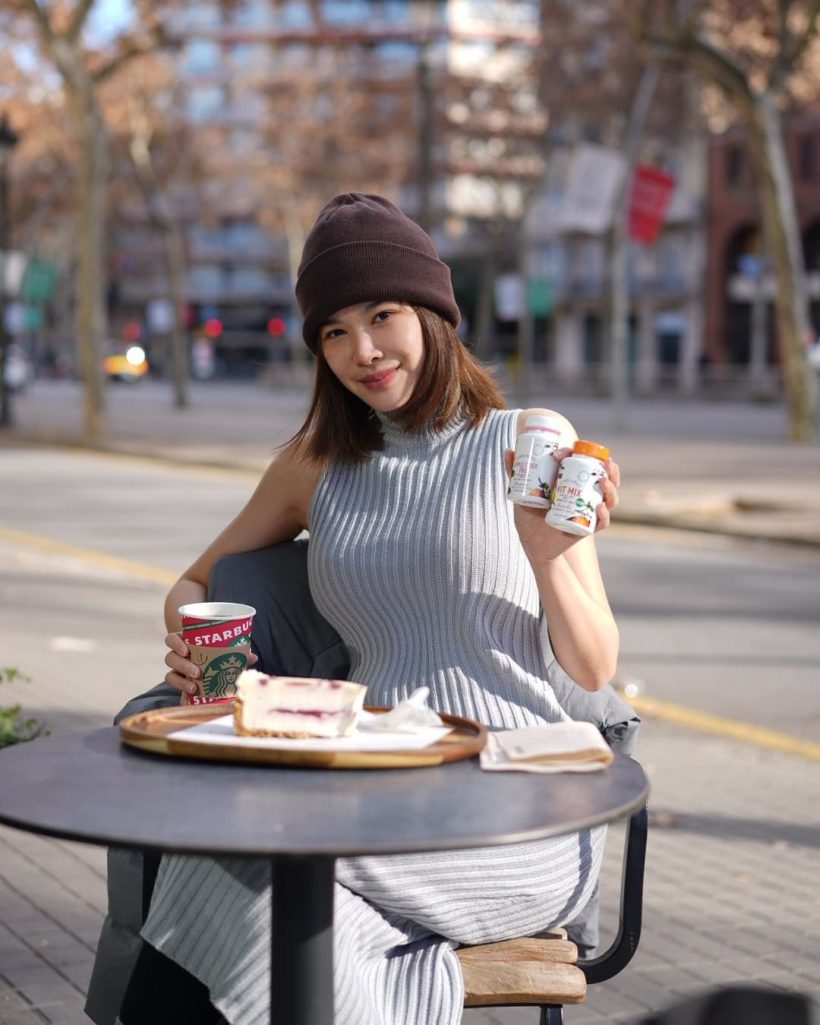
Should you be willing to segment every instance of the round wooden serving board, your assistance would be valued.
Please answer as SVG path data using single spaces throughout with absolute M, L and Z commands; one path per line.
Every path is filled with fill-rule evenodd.
M 441 713 L 441 719 L 453 729 L 442 738 L 423 748 L 410 750 L 334 749 L 334 740 L 326 740 L 327 748 L 312 750 L 289 747 L 286 740 L 276 747 L 252 747 L 229 743 L 209 743 L 177 737 L 169 738 L 170 734 L 232 713 L 232 703 L 199 706 L 174 706 L 129 716 L 120 723 L 121 739 L 127 744 L 140 750 L 168 756 L 196 758 L 206 760 L 323 768 L 406 768 L 432 766 L 471 757 L 479 753 L 486 743 L 487 728 L 472 719 Z M 368 712 L 384 712 L 388 709 L 369 707 Z

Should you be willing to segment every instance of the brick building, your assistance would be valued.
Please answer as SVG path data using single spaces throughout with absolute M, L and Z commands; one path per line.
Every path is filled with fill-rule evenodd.
M 753 168 L 743 127 L 735 127 L 709 141 L 706 204 L 707 260 L 704 297 L 705 317 L 703 356 L 719 376 L 751 379 L 763 388 L 771 388 L 777 376 L 771 370 L 778 361 L 773 312 L 775 280 L 767 262 Z M 785 139 L 787 156 L 792 174 L 811 302 L 811 319 L 815 334 L 820 333 L 820 112 L 793 114 L 786 121 Z

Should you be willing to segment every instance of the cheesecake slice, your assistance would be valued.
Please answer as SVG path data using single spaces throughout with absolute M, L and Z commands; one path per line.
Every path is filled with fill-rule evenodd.
M 331 738 L 343 736 L 352 732 L 364 702 L 366 687 L 357 683 L 329 679 L 270 676 L 253 669 L 243 671 L 237 679 L 234 706 L 234 724 L 236 733 L 241 735 L 298 738 L 318 737 Z

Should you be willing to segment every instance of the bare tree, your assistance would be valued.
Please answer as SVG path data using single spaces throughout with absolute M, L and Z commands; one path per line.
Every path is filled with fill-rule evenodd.
M 104 103 L 112 134 L 127 154 L 148 220 L 159 236 L 165 268 L 171 312 L 170 348 L 174 403 L 176 409 L 188 406 L 188 342 L 183 316 L 186 299 L 186 250 L 183 228 L 173 200 L 174 189 L 183 181 L 186 189 L 196 189 L 195 157 L 187 127 L 179 124 L 170 112 L 176 105 L 175 78 L 172 62 L 160 54 L 152 53 L 132 62 L 125 74 L 117 78 L 106 92 Z M 129 195 L 127 178 L 119 176 L 115 193 Z
M 156 47 L 159 41 L 159 31 L 152 26 L 120 38 L 113 54 L 100 55 L 87 45 L 83 34 L 96 0 L 79 0 L 72 5 L 58 3 L 48 5 L 39 0 L 6 0 L 0 7 L 0 13 L 25 19 L 33 28 L 40 47 L 60 76 L 64 91 L 77 150 L 77 274 L 75 316 L 75 341 L 85 391 L 83 429 L 86 438 L 93 442 L 101 433 L 104 410 L 104 394 L 101 364 L 102 347 L 106 333 L 105 190 L 109 166 L 109 142 L 105 123 L 98 99 L 98 88 L 134 57 Z
M 686 88 L 680 69 L 662 68 L 658 56 L 636 40 L 624 15 L 623 5 L 606 0 L 596 3 L 567 5 L 560 0 L 541 0 L 544 34 L 551 44 L 543 48 L 540 72 L 540 96 L 549 116 L 548 162 L 556 164 L 556 174 L 579 143 L 590 142 L 604 146 L 622 155 L 622 170 L 612 199 L 610 224 L 605 236 L 601 302 L 603 327 L 601 361 L 605 366 L 614 428 L 623 427 L 628 389 L 628 327 L 630 308 L 628 277 L 628 206 L 635 163 L 642 159 L 665 164 L 680 151 L 680 95 Z M 563 302 L 567 311 L 580 308 L 571 295 Z
M 635 34 L 663 52 L 667 58 L 686 64 L 719 90 L 746 125 L 761 206 L 764 235 L 775 278 L 775 313 L 788 409 L 788 439 L 795 441 L 808 440 L 814 433 L 813 411 L 816 400 L 814 376 L 806 371 L 804 346 L 808 324 L 808 290 L 792 179 L 784 146 L 783 111 L 789 104 L 791 88 L 801 79 L 807 61 L 817 54 L 819 0 L 692 0 L 683 7 L 672 0 L 643 0 L 633 22 Z
M 309 77 L 286 76 L 275 82 L 267 93 L 268 116 L 264 140 L 268 157 L 255 175 L 260 220 L 267 227 L 283 233 L 287 242 L 289 267 L 293 282 L 306 233 L 320 207 L 335 191 L 391 191 L 412 177 L 417 157 L 416 87 L 413 79 L 381 77 L 379 63 L 381 59 L 375 48 L 345 41 L 341 43 L 323 35 L 319 25 L 312 44 L 313 74 Z M 302 346 L 292 339 L 300 355 Z

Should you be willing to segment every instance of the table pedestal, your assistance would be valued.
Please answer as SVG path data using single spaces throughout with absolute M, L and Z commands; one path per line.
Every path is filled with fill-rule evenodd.
M 271 1004 L 271 1025 L 280 1022 L 289 1025 L 333 1025 L 334 1015 L 333 948 L 333 917 L 335 857 L 281 856 L 272 858 Z

